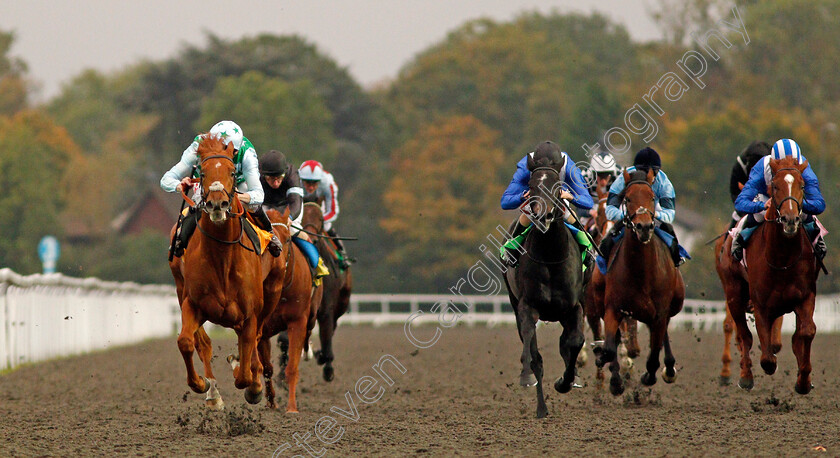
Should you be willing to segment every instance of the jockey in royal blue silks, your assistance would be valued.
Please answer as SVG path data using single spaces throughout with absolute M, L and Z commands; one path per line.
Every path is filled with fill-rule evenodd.
M 533 157 L 536 152 L 554 154 L 563 158 L 564 163 L 560 171 L 563 182 L 560 198 L 568 200 L 577 207 L 586 210 L 591 209 L 594 204 L 580 170 L 565 152 L 562 152 L 557 144 L 550 141 L 546 141 L 539 144 L 534 151 L 522 158 L 517 164 L 517 168 L 510 183 L 501 198 L 501 209 L 508 210 L 523 208 L 518 221 L 503 249 L 503 258 L 508 265 L 513 267 L 517 264 L 520 252 L 520 247 L 526 231 L 532 224 L 527 206 L 523 206 L 529 196 L 529 182 L 531 174 L 527 166 L 528 155 Z M 584 234 L 578 234 L 577 230 L 584 231 L 575 221 L 572 215 L 567 212 L 563 215 L 567 225 L 572 225 L 571 229 L 580 245 L 589 246 Z
M 649 147 L 645 147 L 636 154 L 633 166 L 626 169 L 629 174 L 638 169 L 645 172 L 654 169 L 655 179 L 651 187 L 657 199 L 654 220 L 658 227 L 655 231 L 660 238 L 664 240 L 669 247 L 674 264 L 678 267 L 684 262 L 684 258 L 690 259 L 687 252 L 679 246 L 672 224 L 675 217 L 675 193 L 674 188 L 668 177 L 661 169 L 661 158 L 655 150 Z M 600 250 L 607 259 L 617 240 L 623 235 L 625 213 L 622 207 L 623 192 L 626 185 L 623 174 L 618 176 L 610 188 L 606 210 L 607 219 L 616 223 L 609 235 L 601 241 Z M 599 260 L 599 264 L 603 261 Z
M 768 185 L 771 181 L 770 159 L 778 160 L 787 157 L 794 157 L 800 165 L 807 160 L 802 154 L 799 145 L 791 139 L 781 139 L 774 144 L 771 155 L 765 157 L 753 167 L 748 180 L 735 202 L 736 211 L 746 213 L 740 230 L 732 243 L 732 256 L 738 261 L 743 260 L 743 247 L 751 234 L 757 226 L 764 222 L 764 213 L 771 204 L 770 196 L 767 195 Z M 817 177 L 809 164 L 802 174 L 805 186 L 801 211 L 805 215 L 802 222 L 814 246 L 814 254 L 820 262 L 825 256 L 826 252 L 825 243 L 820 234 L 820 229 L 814 216 L 823 212 L 826 206 L 824 198 L 821 194 Z

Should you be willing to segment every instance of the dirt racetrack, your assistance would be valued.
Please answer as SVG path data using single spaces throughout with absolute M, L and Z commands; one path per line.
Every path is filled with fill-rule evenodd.
M 777 373 L 773 377 L 756 372 L 756 388 L 751 392 L 717 385 L 722 335 L 679 332 L 672 334 L 678 370 L 677 383 L 668 386 L 660 379 L 653 389 L 639 388 L 637 371 L 623 396 L 615 398 L 594 386 L 594 368 L 591 363 L 580 371 L 587 386 L 562 396 L 552 389 L 553 380 L 563 371 L 557 348 L 558 325 L 549 325 L 537 331 L 546 365 L 549 418 L 535 420 L 535 391 L 517 385 L 520 347 L 515 328 L 510 326 L 445 328 L 437 345 L 418 351 L 404 337 L 402 325 L 382 328 L 341 326 L 336 337 L 336 380 L 324 383 L 313 360 L 303 365 L 298 416 L 246 405 L 222 359 L 234 349 L 235 341 L 229 338 L 214 340 L 216 374 L 227 406 L 223 413 L 207 412 L 203 406 L 203 396 L 189 392 L 175 338 L 24 367 L 0 377 L 0 456 L 70 456 L 109 455 L 152 456 L 270 456 L 284 443 L 290 446 L 281 455 L 307 454 L 293 436 L 306 439 L 313 453 L 360 456 L 429 455 L 497 456 L 584 455 L 655 456 L 840 455 L 840 365 L 836 358 L 840 335 L 817 334 L 813 347 L 814 391 L 805 397 L 793 393 L 795 363 L 790 348 L 790 336 L 785 336 Z M 387 389 L 378 401 L 365 405 L 355 394 L 356 381 L 366 375 L 376 377 Z M 382 366 L 395 383 L 389 387 L 372 368 L 384 354 L 391 354 L 407 369 L 403 375 L 390 364 Z M 329 414 L 338 422 L 329 432 L 320 424 L 322 437 L 337 441 L 325 446 L 315 436 L 316 423 Z M 348 392 L 359 412 L 355 422 L 335 412 L 353 412 L 344 395 Z M 430 339 L 434 328 L 417 328 L 417 338 Z M 281 390 L 280 404 L 285 406 L 285 392 Z

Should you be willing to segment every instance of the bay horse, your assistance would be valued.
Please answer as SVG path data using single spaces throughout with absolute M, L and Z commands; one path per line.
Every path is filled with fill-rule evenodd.
M 281 362 L 281 371 L 288 386 L 289 394 L 287 408 L 288 413 L 298 413 L 296 402 L 296 387 L 299 380 L 299 365 L 302 352 L 308 349 L 308 343 L 316 321 L 315 317 L 321 300 L 322 287 L 314 287 L 308 263 L 303 253 L 291 240 L 290 223 L 287 212 L 281 215 L 277 210 L 271 209 L 266 211 L 286 249 L 283 255 L 284 273 L 277 281 L 282 287 L 282 295 L 270 315 L 264 320 L 258 346 L 259 357 L 264 367 L 263 375 L 265 380 L 268 408 L 277 408 L 272 378 L 274 369 L 271 360 L 271 337 L 283 332 L 287 335 L 290 353 L 286 364 Z
M 332 340 L 336 330 L 339 317 L 346 313 L 349 307 L 353 281 L 350 269 L 340 270 L 337 254 L 338 247 L 328 238 L 314 236 L 317 240 L 315 244 L 330 273 L 323 280 L 323 296 L 318 311 L 317 317 L 321 347 L 316 356 L 318 364 L 324 366 L 322 375 L 325 381 L 332 381 L 334 377 Z M 316 202 L 305 202 L 303 208 L 303 213 L 301 222 L 304 229 L 312 233 L 324 236 L 328 235 L 324 229 L 324 220 L 321 205 Z
M 746 313 L 752 308 L 761 349 L 760 365 L 766 374 L 773 374 L 777 367 L 775 354 L 781 349 L 780 327 L 782 316 L 793 311 L 796 315 L 796 330 L 792 338 L 792 348 L 797 360 L 798 372 L 795 391 L 800 394 L 808 394 L 812 388 L 811 379 L 810 347 L 816 332 L 813 316 L 816 293 L 817 268 L 814 253 L 800 216 L 804 194 L 804 181 L 801 175 L 809 163 L 799 164 L 796 159 L 788 157 L 780 160 L 770 159 L 772 178 L 767 190 L 771 198 L 765 216 L 765 222 L 755 229 L 745 248 L 746 269 L 739 263 L 734 262 L 730 254 L 731 236 L 717 243 L 721 246 L 718 257 L 718 272 L 724 287 L 727 309 L 734 322 L 737 341 L 741 354 L 739 387 L 750 389 L 754 384 L 750 354 L 753 338 L 747 324 Z
M 604 277 L 597 268 L 593 265 L 592 277 L 586 288 L 584 299 L 584 312 L 591 331 L 593 335 L 593 344 L 596 350 L 600 350 L 603 345 L 603 332 L 601 323 L 604 315 L 603 307 L 596 306 L 595 293 L 597 288 L 603 289 Z M 621 335 L 621 342 L 618 349 L 618 355 L 622 358 L 623 368 L 628 375 L 633 366 L 633 360 L 640 355 L 640 347 L 638 341 L 638 328 L 636 320 L 625 316 L 620 323 Z M 600 245 L 601 241 L 609 234 L 609 221 L 606 216 L 606 208 L 608 197 L 608 186 L 602 186 L 596 183 L 596 217 L 590 220 L 594 228 L 593 240 L 596 245 Z M 604 379 L 604 372 L 599 366 L 596 370 L 596 377 L 600 386 Z M 582 365 L 579 357 L 578 366 Z
M 652 169 L 646 173 L 642 171 L 624 172 L 625 188 L 623 194 L 625 234 L 613 249 L 608 260 L 609 269 L 605 276 L 603 284 L 595 289 L 595 307 L 603 307 L 606 339 L 605 346 L 596 360 L 596 366 L 602 367 L 609 362 L 611 372 L 610 391 L 614 396 L 624 392 L 624 381 L 619 373 L 620 367 L 616 354 L 620 334 L 619 325 L 623 317 L 631 317 L 646 324 L 650 331 L 650 351 L 645 370 L 640 382 L 648 387 L 656 383 L 656 372 L 660 365 L 659 354 L 663 347 L 665 351 L 663 377 L 665 383 L 672 383 L 676 380 L 675 362 L 668 335 L 668 323 L 682 308 L 685 295 L 685 286 L 680 272 L 674 265 L 667 246 L 655 233 L 654 222 L 656 199 L 652 187 L 655 177 Z
M 529 155 L 527 161 L 528 168 L 531 172 L 529 204 L 535 223 L 527 235 L 523 246 L 525 250 L 517 267 L 506 271 L 504 277 L 516 318 L 520 338 L 523 344 L 521 359 L 523 365 L 521 379 L 530 373 L 536 380 L 537 402 L 536 418 L 543 418 L 548 414 L 543 391 L 543 362 L 537 345 L 536 324 L 537 320 L 561 322 L 563 329 L 559 342 L 560 353 L 565 363 L 565 373 L 555 381 L 554 388 L 562 394 L 570 391 L 575 380 L 576 370 L 576 360 L 584 342 L 582 309 L 583 279 L 581 253 L 574 236 L 561 220 L 564 210 L 558 202 L 562 183 L 560 172 L 564 165 L 563 158 L 557 151 L 538 149 L 533 156 Z
M 212 343 L 201 325 L 207 321 L 233 329 L 238 336 L 239 366 L 234 369 L 235 387 L 245 390 L 245 400 L 253 405 L 261 401 L 263 388 L 259 375 L 263 369 L 256 351 L 256 344 L 259 339 L 263 320 L 273 311 L 274 304 L 279 300 L 282 285 L 272 278 L 279 274 L 278 263 L 270 254 L 257 255 L 243 237 L 247 212 L 236 194 L 235 181 L 234 149 L 232 144 L 226 145 L 217 137 L 202 133 L 197 152 L 201 166 L 199 179 L 202 196 L 195 212 L 186 217 L 196 217 L 198 231 L 193 235 L 189 247 L 180 258 L 175 258 L 169 263 L 176 285 L 176 290 L 181 309 L 182 325 L 177 341 L 186 367 L 188 384 L 195 393 L 207 393 L 206 404 L 210 409 L 222 409 L 224 404 L 218 391 L 212 369 Z M 197 349 L 204 366 L 205 376 L 198 376 L 193 365 L 193 352 Z

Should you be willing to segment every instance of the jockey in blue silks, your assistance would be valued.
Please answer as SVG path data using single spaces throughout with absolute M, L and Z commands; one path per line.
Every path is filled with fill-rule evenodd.
M 681 252 L 672 224 L 675 217 L 675 194 L 674 187 L 665 173 L 661 170 L 661 158 L 655 150 L 649 147 L 645 147 L 636 154 L 633 166 L 626 169 L 629 174 L 636 170 L 647 171 L 653 169 L 655 176 L 652 188 L 657 201 L 654 219 L 658 226 L 667 235 L 658 234 L 666 243 L 669 247 L 674 264 L 678 267 L 684 262 L 683 257 L 688 257 L 686 252 Z M 618 176 L 610 188 L 607 202 L 606 215 L 609 220 L 616 223 L 611 232 L 601 243 L 600 249 L 604 256 L 608 258 L 617 238 L 621 235 L 624 225 L 625 216 L 622 204 L 626 182 L 623 174 Z
M 563 180 L 562 191 L 558 197 L 569 201 L 577 207 L 586 210 L 591 209 L 594 203 L 588 191 L 586 182 L 583 177 L 581 171 L 564 151 L 563 153 L 557 144 L 550 141 L 546 141 L 539 144 L 534 151 L 522 158 L 517 164 L 517 168 L 510 183 L 501 198 L 501 208 L 505 210 L 522 209 L 519 219 L 505 247 L 506 254 L 505 261 L 509 266 L 514 267 L 518 262 L 520 252 L 518 248 L 524 238 L 523 235 L 532 223 L 529 216 L 529 210 L 525 204 L 529 195 L 529 184 L 531 173 L 528 169 L 527 164 L 528 156 L 533 157 L 536 152 L 556 154 L 563 158 L 564 163 L 560 174 Z M 572 216 L 566 211 L 564 218 L 568 224 L 573 224 L 578 230 L 585 230 L 576 224 Z M 576 239 L 581 243 L 581 238 L 576 235 Z
M 771 155 L 765 157 L 753 167 L 748 180 L 735 202 L 735 210 L 747 214 L 740 230 L 732 243 L 732 256 L 738 261 L 743 260 L 743 247 L 751 234 L 757 226 L 764 222 L 764 212 L 772 203 L 767 193 L 768 185 L 771 181 L 770 159 L 778 160 L 787 157 L 794 157 L 800 165 L 807 160 L 802 154 L 799 145 L 791 139 L 781 139 L 774 144 Z M 826 245 L 822 238 L 814 216 L 822 213 L 825 209 L 825 200 L 821 194 L 817 177 L 809 164 L 802 174 L 805 186 L 801 210 L 804 215 L 802 222 L 814 246 L 814 254 L 820 262 L 826 255 Z

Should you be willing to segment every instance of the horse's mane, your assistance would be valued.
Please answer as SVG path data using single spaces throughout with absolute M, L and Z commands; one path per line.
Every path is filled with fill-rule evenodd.
M 199 135 L 197 153 L 202 159 L 209 155 L 226 154 L 226 146 L 222 141 L 220 137 L 206 133 Z

